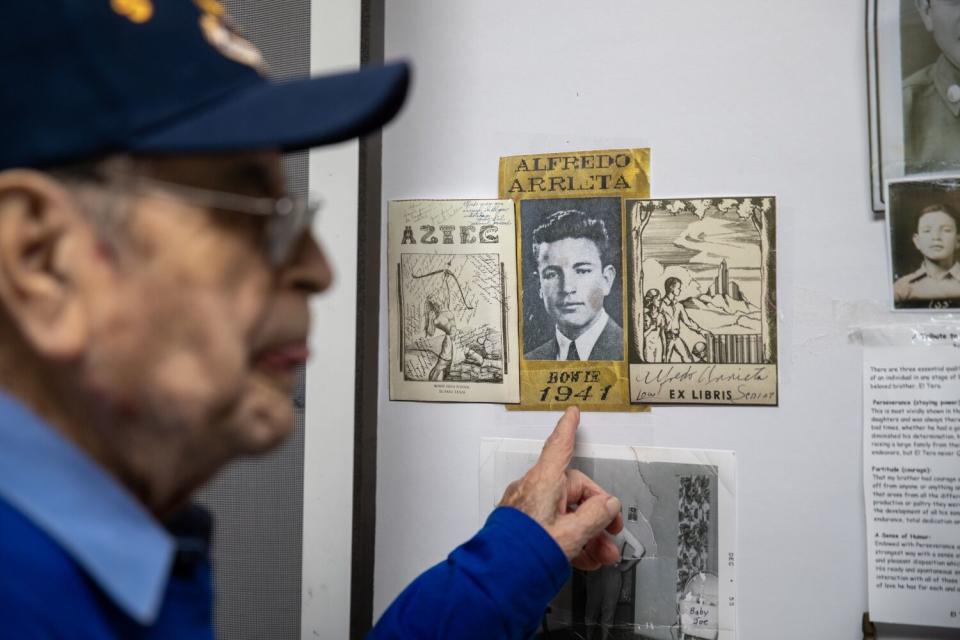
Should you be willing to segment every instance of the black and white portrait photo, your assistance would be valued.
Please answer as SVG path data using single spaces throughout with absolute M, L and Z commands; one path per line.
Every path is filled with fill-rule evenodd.
M 872 132 L 872 165 L 875 209 L 884 210 L 882 187 L 884 180 L 922 172 L 949 171 L 960 167 L 960 3 L 955 0 L 871 0 L 868 18 L 870 95 Z
M 952 311 L 960 307 L 960 265 L 957 261 L 958 239 L 958 219 L 960 215 L 960 175 L 921 179 L 904 179 L 890 182 L 888 188 L 888 222 L 893 303 L 894 309 L 915 309 Z
M 735 549 L 725 546 L 733 539 L 734 513 L 733 454 L 728 452 L 595 446 L 577 452 L 570 466 L 587 474 L 620 499 L 624 528 L 612 538 L 620 550 L 620 562 L 594 571 L 575 571 L 548 608 L 538 638 L 557 640 L 671 639 L 678 638 L 722 639 L 734 637 L 733 611 L 720 605 L 735 593 L 735 573 L 730 561 Z M 523 440 L 497 446 L 485 440 L 484 447 L 499 448 L 492 456 L 482 456 L 494 473 L 481 469 L 483 485 L 490 485 L 486 500 L 493 501 L 500 477 L 506 483 L 509 471 L 529 463 Z
M 614 361 L 624 359 L 621 228 L 621 200 L 617 198 L 582 198 L 525 200 L 519 204 L 522 229 L 522 275 L 523 348 L 526 360 Z
M 960 166 L 960 36 L 960 3 L 952 0 L 912 0 L 901 2 L 900 41 L 903 90 L 904 155 L 907 172 L 938 170 Z

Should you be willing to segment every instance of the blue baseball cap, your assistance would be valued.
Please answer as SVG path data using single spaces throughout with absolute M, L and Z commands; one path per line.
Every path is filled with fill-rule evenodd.
M 404 62 L 365 68 L 357 72 L 279 82 L 266 80 L 259 51 L 231 27 L 219 0 L 32 0 L 0 2 L 0 75 L 6 85 L 0 103 L 0 168 L 53 166 L 117 152 L 152 154 L 219 152 L 273 148 L 288 151 L 340 142 L 377 129 L 397 113 L 407 92 L 410 71 Z

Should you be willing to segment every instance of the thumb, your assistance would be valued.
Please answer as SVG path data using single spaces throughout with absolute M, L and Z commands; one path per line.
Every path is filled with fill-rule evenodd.
M 584 544 L 609 526 L 620 512 L 620 502 L 616 497 L 608 495 L 595 495 L 580 504 L 574 512 L 568 514 L 567 517 L 573 527 L 581 545 Z

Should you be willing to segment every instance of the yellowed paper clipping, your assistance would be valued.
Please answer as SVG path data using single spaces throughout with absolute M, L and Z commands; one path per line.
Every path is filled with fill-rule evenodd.
M 573 404 L 590 411 L 639 411 L 647 408 L 630 403 L 626 324 L 628 308 L 625 247 L 628 224 L 623 198 L 649 198 L 650 149 L 615 149 L 512 156 L 500 159 L 499 195 L 517 202 L 517 253 L 520 311 L 520 404 L 508 408 L 526 410 L 560 410 Z

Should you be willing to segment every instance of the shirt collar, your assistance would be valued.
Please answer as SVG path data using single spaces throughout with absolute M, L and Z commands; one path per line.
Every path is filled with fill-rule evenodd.
M 605 310 L 602 307 L 590 327 L 574 340 L 577 346 L 577 352 L 580 356 L 582 360 L 588 359 L 591 352 L 599 337 L 605 328 L 609 317 Z M 557 360 L 565 360 L 568 352 L 571 340 L 564 335 L 557 326 L 555 332 L 558 345 Z
M 927 262 L 924 260 L 919 271 L 929 278 L 936 280 L 940 280 L 950 278 L 957 280 L 960 280 L 960 263 L 956 262 L 953 265 L 949 270 L 936 274 L 930 272 L 927 267 Z
M 960 86 L 960 71 L 941 54 L 934 66 L 932 75 L 936 89 L 945 104 L 955 117 L 960 115 L 960 101 L 951 101 L 948 96 L 948 92 L 951 86 Z
M 133 619 L 142 624 L 150 624 L 156 619 L 166 587 L 174 552 L 174 543 L 171 537 L 123 486 L 76 447 L 25 407 L 10 397 L 0 393 L 0 496 L 47 534 L 78 563 L 112 600 Z

